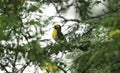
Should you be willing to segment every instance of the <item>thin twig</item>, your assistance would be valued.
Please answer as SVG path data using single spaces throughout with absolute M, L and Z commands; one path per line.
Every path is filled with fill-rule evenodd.
M 60 69 L 65 73 L 66 73 L 68 72 L 61 67 L 62 66 L 56 66 Z
M 3 64 L 0 63 L 1 67 L 7 72 L 5 73 L 11 73 L 9 72 L 8 71 Z
M 81 21 L 77 19 L 68 19 L 60 15 L 56 17 L 59 17 L 63 19 L 64 19 L 65 22 L 72 21 L 80 23 Z
M 19 73 L 23 73 L 23 72 L 30 63 L 31 62 L 26 62 L 26 63 L 20 70 L 22 71 Z M 19 71 L 18 70 L 18 72 L 19 72 Z
M 15 66 L 17 61 L 18 53 L 19 52 L 16 52 L 15 57 L 13 64 L 13 66 L 12 73 L 16 72 L 15 71 Z

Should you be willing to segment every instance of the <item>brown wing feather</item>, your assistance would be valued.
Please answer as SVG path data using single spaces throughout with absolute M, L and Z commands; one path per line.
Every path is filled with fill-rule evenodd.
M 58 38 L 61 40 L 67 41 L 66 40 L 62 32 L 58 32 Z

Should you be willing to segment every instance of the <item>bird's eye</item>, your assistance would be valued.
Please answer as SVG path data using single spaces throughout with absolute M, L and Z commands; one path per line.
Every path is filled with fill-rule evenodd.
M 57 29 L 61 29 L 61 26 L 60 25 L 56 25 L 52 28 Z

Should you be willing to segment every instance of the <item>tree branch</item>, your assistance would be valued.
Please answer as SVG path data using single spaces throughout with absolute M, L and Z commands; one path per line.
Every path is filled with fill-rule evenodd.
M 68 19 L 60 15 L 56 17 L 59 17 L 63 19 L 64 19 L 65 22 L 72 21 L 80 23 L 81 21 L 77 19 Z
M 57 65 L 57 67 L 63 71 L 65 73 L 67 73 L 67 71 L 62 68 L 62 67 Z
M 59 6 L 55 4 L 59 4 L 54 2 L 55 1 L 50 0 L 51 2 L 54 6 L 56 10 L 57 14 L 58 14 L 63 11 L 67 9 L 73 5 L 75 5 L 73 3 L 66 5 L 63 7 L 63 5 L 59 5 L 62 7 L 60 8 L 57 7 Z
M 55 16 L 61 18 L 65 21 L 63 22 L 66 22 L 71 21 L 80 23 L 81 21 L 82 20 L 74 19 L 68 19 L 62 16 L 58 13 L 60 13 L 63 9 L 64 11 L 66 7 L 68 8 L 69 7 L 73 5 L 74 4 L 70 4 L 66 6 L 65 8 L 63 7 L 59 9 L 58 10 L 58 6 L 52 1 L 51 2 L 54 6 L 56 10 L 57 14 L 59 14 L 59 15 L 60 16 Z M 103 14 L 97 16 L 91 17 L 89 18 L 92 19 L 100 18 L 112 12 L 116 12 L 119 11 L 120 8 L 119 8 L 112 10 L 110 10 L 112 9 L 103 3 L 101 3 L 111 11 L 106 12 Z
M 31 62 L 26 62 L 26 63 L 20 70 L 19 68 L 20 72 L 20 73 L 24 73 L 23 72 L 30 63 Z M 19 71 L 17 72 L 19 73 Z
M 15 57 L 13 64 L 12 73 L 14 73 L 15 72 L 15 68 L 18 55 L 18 52 L 16 52 Z
M 8 71 L 3 64 L 0 63 L 1 67 L 7 72 L 5 73 L 11 73 L 9 72 Z

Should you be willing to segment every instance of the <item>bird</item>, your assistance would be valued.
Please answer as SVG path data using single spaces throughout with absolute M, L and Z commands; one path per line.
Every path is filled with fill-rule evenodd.
M 83 51 L 85 51 L 89 49 L 86 47 L 88 47 L 90 42 L 86 42 L 81 44 L 76 44 L 70 43 L 67 41 L 66 40 L 66 39 L 62 32 L 61 31 L 61 25 L 59 24 L 55 24 L 53 28 L 55 29 L 52 31 L 52 38 L 57 42 L 58 42 L 66 47 L 67 47 L 67 49 L 71 51 L 71 48 L 78 48 Z
M 62 41 L 66 41 L 66 40 L 62 32 L 61 31 L 61 25 L 57 23 L 57 24 L 54 25 L 52 33 L 52 37 L 56 42 L 60 41 L 64 40 Z
M 54 52 L 55 52 L 56 56 L 59 52 L 62 52 L 67 53 L 64 51 L 68 49 L 65 47 L 68 47 L 67 42 L 65 37 L 61 31 L 61 25 L 57 23 L 57 24 L 54 25 L 52 33 L 52 37 L 55 41 L 55 44 L 54 45 L 58 47 L 54 47 L 55 51 L 54 50 L 50 50 Z

